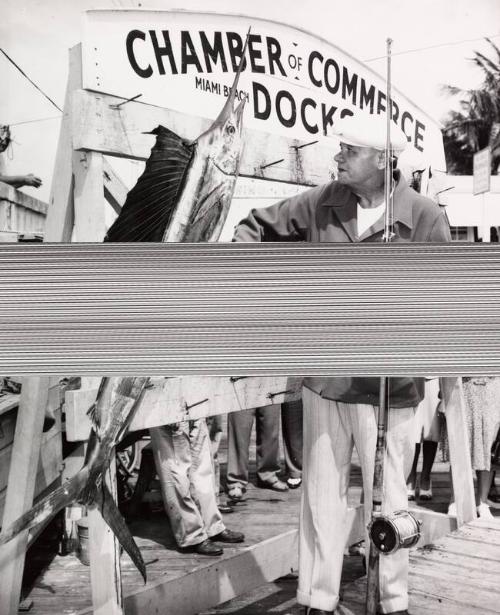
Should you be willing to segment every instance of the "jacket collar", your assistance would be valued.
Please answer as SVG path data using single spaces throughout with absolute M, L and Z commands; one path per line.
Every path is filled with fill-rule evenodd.
M 357 196 L 347 187 L 334 181 L 335 188 L 330 198 L 321 205 L 328 207 L 333 207 L 336 215 L 352 242 L 360 241 L 357 232 Z M 412 190 L 407 186 L 406 181 L 399 170 L 394 171 L 394 178 L 396 181 L 393 198 L 394 206 L 394 222 L 400 222 L 411 230 L 413 225 L 412 218 Z M 370 236 L 384 230 L 384 218 L 382 217 L 375 222 L 375 224 L 365 231 L 361 237 L 363 240 Z

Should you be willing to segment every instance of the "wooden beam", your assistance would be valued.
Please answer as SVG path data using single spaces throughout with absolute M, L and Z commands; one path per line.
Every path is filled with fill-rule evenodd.
M 147 160 L 155 137 L 149 133 L 161 123 L 184 139 L 194 140 L 211 125 L 211 120 L 182 113 L 138 102 L 130 102 L 116 109 L 115 105 L 124 99 L 98 93 L 80 90 L 73 94 L 73 145 L 76 150 L 93 151 L 108 155 L 140 160 Z M 318 143 L 313 137 L 307 142 L 244 128 L 243 138 L 245 145 L 240 168 L 240 176 L 295 183 L 314 186 L 330 180 L 334 168 L 333 157 L 337 147 L 335 140 L 322 139 Z
M 258 377 L 243 378 L 233 381 L 229 378 L 217 377 L 186 377 L 184 378 L 151 378 L 151 388 L 146 390 L 130 427 L 131 431 L 154 427 L 187 419 L 193 419 L 245 409 L 271 405 L 299 398 L 301 389 L 301 378 L 273 377 L 262 378 Z M 65 398 L 67 437 L 70 441 L 87 440 L 90 430 L 90 422 L 86 414 L 96 397 L 98 384 L 93 388 L 66 391 Z
M 5 201 L 11 204 L 22 207 L 28 210 L 42 215 L 46 215 L 48 210 L 48 204 L 19 190 L 10 185 L 0 181 L 0 202 Z
M 167 613 L 171 615 L 192 615 L 208 609 L 297 569 L 298 541 L 298 531 L 294 529 L 242 550 L 238 550 L 234 555 L 218 558 L 210 565 L 201 567 L 184 576 L 175 578 L 162 578 L 124 597 L 125 614 L 130 615 L 142 615 L 146 613 Z M 93 611 L 86 609 L 76 615 L 90 615 Z
M 49 382 L 48 378 L 28 378 L 23 381 L 10 468 L 6 500 L 2 524 L 5 528 L 31 507 L 35 488 L 36 471 L 39 460 L 45 409 L 47 405 Z M 16 615 L 18 610 L 26 549 L 28 540 L 28 531 L 24 531 L 0 548 L 0 614 L 5 615 Z
M 51 187 L 47 217 L 45 225 L 44 242 L 70 242 L 73 225 L 73 159 L 71 107 L 71 100 L 73 91 L 82 87 L 81 58 L 81 44 L 71 48 L 69 55 L 69 73 L 65 97 L 64 112 L 61 123 L 55 163 Z
M 440 384 L 446 416 L 446 421 L 450 455 L 450 463 L 452 475 L 453 490 L 456 504 L 458 527 L 477 518 L 476 511 L 473 478 L 471 462 L 470 445 L 468 439 L 465 412 L 465 402 L 461 378 L 440 378 Z
M 439 513 L 419 507 L 411 507 L 409 510 L 416 518 L 422 522 L 421 531 L 421 537 L 417 545 L 419 547 L 430 544 L 451 532 L 457 529 L 457 521 L 455 517 L 448 516 L 447 514 Z
M 104 193 L 105 198 L 117 214 L 119 214 L 124 203 L 128 193 L 128 189 L 119 176 L 108 161 L 104 158 L 103 165 L 103 171 Z
M 60 422 L 60 412 L 57 416 L 57 422 L 50 430 L 42 434 L 40 455 L 38 464 L 35 469 L 36 475 L 36 482 L 34 494 L 35 496 L 49 484 L 54 481 L 61 472 L 62 464 L 61 421 Z M 0 509 L 2 506 L 1 501 L 10 480 L 10 470 L 15 444 L 15 440 L 11 445 L 0 450 Z

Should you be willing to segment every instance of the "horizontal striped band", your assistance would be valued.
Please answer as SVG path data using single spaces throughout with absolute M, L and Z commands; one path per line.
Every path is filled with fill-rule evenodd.
M 456 244 L 321 244 L 293 243 L 234 244 L 0 244 L 0 373 L 14 375 L 214 375 L 328 375 L 332 376 L 457 375 L 500 375 L 500 247 L 496 244 Z

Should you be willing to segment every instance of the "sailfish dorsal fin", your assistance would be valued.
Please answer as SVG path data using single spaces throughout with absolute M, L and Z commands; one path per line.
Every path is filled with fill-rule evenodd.
M 161 242 L 178 199 L 178 195 L 181 191 L 188 166 L 193 156 L 195 145 L 183 139 L 167 128 L 161 125 L 151 132 L 156 135 L 156 141 L 143 173 L 128 194 L 122 210 L 108 232 L 104 241 L 113 242 Z

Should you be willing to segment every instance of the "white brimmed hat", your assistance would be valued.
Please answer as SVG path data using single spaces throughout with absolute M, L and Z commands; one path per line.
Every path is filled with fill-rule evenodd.
M 333 126 L 333 134 L 337 136 L 341 142 L 350 145 L 361 147 L 369 147 L 381 150 L 385 150 L 386 144 L 387 122 L 385 114 L 381 115 L 374 114 L 372 115 L 359 114 L 352 116 L 347 116 L 336 121 Z M 407 137 L 397 125 L 391 122 L 390 133 L 391 147 L 395 153 L 399 153 L 404 150 L 408 142 Z

